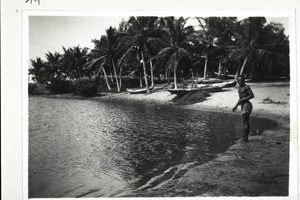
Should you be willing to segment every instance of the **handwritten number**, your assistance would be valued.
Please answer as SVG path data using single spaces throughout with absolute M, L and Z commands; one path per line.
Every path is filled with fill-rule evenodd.
M 31 5 L 32 4 L 32 0 L 27 0 L 24 2 L 27 3 L 30 1 Z M 34 0 L 34 2 L 38 2 L 38 5 L 40 5 L 40 0 Z

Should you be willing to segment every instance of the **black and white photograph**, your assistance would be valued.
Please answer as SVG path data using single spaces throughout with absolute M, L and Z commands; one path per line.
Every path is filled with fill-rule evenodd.
M 27 66 L 24 66 L 28 92 L 28 126 L 23 139 L 28 152 L 23 164 L 27 166 L 25 181 L 28 185 L 28 198 L 63 198 L 138 197 L 288 197 L 290 184 L 290 123 L 291 93 L 290 16 L 262 14 L 258 15 L 219 14 L 205 15 L 180 15 L 176 13 L 165 15 L 137 15 L 133 12 L 127 15 L 67 15 L 39 12 L 39 14 L 27 14 L 28 32 L 24 40 L 28 40 Z

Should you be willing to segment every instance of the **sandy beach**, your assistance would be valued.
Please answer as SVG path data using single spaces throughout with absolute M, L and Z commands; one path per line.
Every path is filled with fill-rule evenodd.
M 252 116 L 267 118 L 276 121 L 279 125 L 273 130 L 269 130 L 249 137 L 250 143 L 245 143 L 239 140 L 227 149 L 227 151 L 217 156 L 217 158 L 187 171 L 182 178 L 176 181 L 166 183 L 158 189 L 154 189 L 145 194 L 141 191 L 141 196 L 147 196 L 151 197 L 156 196 L 287 196 L 289 185 L 289 156 L 290 134 L 290 88 L 288 82 L 278 82 L 274 83 L 247 83 L 252 88 L 255 98 L 251 101 L 254 105 Z M 232 113 L 232 109 L 238 99 L 237 88 L 228 88 L 220 92 L 214 93 L 203 102 L 193 104 L 184 106 L 184 108 L 205 111 L 215 111 L 219 112 Z M 150 94 L 130 94 L 125 92 L 117 94 L 110 94 L 100 97 L 109 99 L 114 98 L 135 101 L 144 101 L 152 103 L 174 104 L 171 101 L 175 96 L 166 91 L 164 86 L 159 86 Z M 241 115 L 240 109 L 234 114 Z

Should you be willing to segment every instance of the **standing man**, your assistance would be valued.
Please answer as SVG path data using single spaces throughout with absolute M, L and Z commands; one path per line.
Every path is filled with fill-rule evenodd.
M 238 79 L 239 90 L 238 91 L 239 95 L 239 99 L 237 103 L 234 107 L 232 111 L 235 112 L 238 106 L 241 105 L 242 112 L 243 126 L 244 141 L 246 142 L 250 141 L 248 140 L 250 128 L 249 118 L 253 107 L 250 101 L 249 100 L 255 97 L 251 89 L 248 85 L 245 84 L 245 80 L 243 76 L 239 76 Z

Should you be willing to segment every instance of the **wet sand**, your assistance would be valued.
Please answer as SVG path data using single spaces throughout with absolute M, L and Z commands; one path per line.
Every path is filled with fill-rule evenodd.
M 290 90 L 288 81 L 279 83 L 248 83 L 253 91 L 255 98 L 251 101 L 254 107 L 252 115 L 271 119 L 277 122 L 278 126 L 276 129 L 263 132 L 249 137 L 250 143 L 245 143 L 240 140 L 228 148 L 227 151 L 217 156 L 217 158 L 209 162 L 191 169 L 180 179 L 148 192 L 142 192 L 136 196 L 147 196 L 151 197 L 158 196 L 287 196 L 289 191 L 289 145 L 295 145 L 296 140 L 293 134 L 290 142 Z M 183 107 L 189 109 L 207 111 L 227 112 L 232 113 L 232 108 L 238 100 L 237 88 L 230 88 L 218 93 L 213 93 L 206 101 Z M 146 101 L 150 103 L 163 103 L 172 104 L 171 99 L 176 97 L 165 90 L 166 85 L 154 90 L 150 95 L 142 94 L 136 94 L 132 95 L 128 93 L 112 94 L 108 94 L 100 98 Z M 241 115 L 240 109 L 236 114 Z

